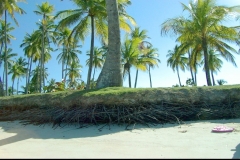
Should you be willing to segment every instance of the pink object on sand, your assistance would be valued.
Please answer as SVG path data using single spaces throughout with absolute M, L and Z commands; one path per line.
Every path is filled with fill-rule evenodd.
M 223 126 L 217 126 L 213 128 L 212 131 L 213 132 L 232 132 L 234 129 L 235 128 Z

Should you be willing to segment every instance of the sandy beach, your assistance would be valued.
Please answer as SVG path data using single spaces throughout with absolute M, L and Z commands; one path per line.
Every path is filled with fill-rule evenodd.
M 111 125 L 111 129 L 107 125 L 101 131 L 97 130 L 103 126 L 91 126 L 87 128 L 79 128 L 73 125 L 60 128 L 53 129 L 51 124 L 42 126 L 28 125 L 24 126 L 19 121 L 7 122 L 0 122 L 0 158 L 240 158 L 240 119 L 230 119 L 228 120 L 191 121 L 186 122 L 182 125 L 176 124 L 167 124 L 155 126 L 150 128 L 140 125 L 136 125 L 134 130 L 125 130 L 125 126 Z M 212 129 L 218 125 L 222 125 L 235 128 L 234 132 L 218 133 L 212 133 Z

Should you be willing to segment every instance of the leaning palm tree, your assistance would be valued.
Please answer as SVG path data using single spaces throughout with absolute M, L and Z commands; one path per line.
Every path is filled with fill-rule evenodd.
M 53 22 L 48 20 L 51 19 L 51 15 L 54 10 L 54 8 L 52 4 L 51 6 L 48 2 L 43 2 L 41 5 L 37 5 L 37 9 L 39 9 L 33 12 L 37 14 L 42 16 L 41 27 L 41 34 L 42 32 L 41 39 L 41 54 L 40 65 L 42 69 L 41 71 L 40 69 L 40 87 L 39 89 L 41 93 L 42 88 L 42 84 L 44 88 L 44 86 L 45 84 L 43 76 L 44 74 L 44 65 L 45 43 L 45 37 L 47 33 L 46 32 L 46 26 L 47 26 L 49 22 Z
M 184 9 L 190 13 L 189 19 L 187 19 L 191 24 L 191 28 L 186 33 L 193 32 L 189 37 L 188 41 L 193 42 L 199 42 L 203 51 L 205 72 L 206 74 L 207 85 L 211 86 L 212 85 L 210 77 L 209 65 L 208 54 L 208 47 L 210 46 L 216 48 L 224 58 L 228 61 L 234 62 L 233 56 L 230 52 L 237 53 L 237 51 L 225 42 L 236 42 L 238 39 L 237 30 L 233 27 L 228 27 L 221 24 L 221 22 L 225 20 L 228 15 L 239 10 L 240 6 L 227 7 L 225 6 L 217 6 L 215 0 L 203 0 L 193 1 L 193 0 L 187 5 L 181 3 Z M 162 31 L 166 33 L 171 30 L 178 34 L 182 34 L 183 33 L 178 31 L 179 23 L 173 23 L 178 21 L 182 21 L 183 17 L 176 17 L 178 18 L 171 19 L 163 23 L 162 26 L 163 26 Z
M 18 26 L 18 23 L 14 16 L 15 11 L 16 12 L 20 14 L 24 14 L 26 12 L 23 9 L 17 6 L 17 2 L 25 2 L 25 0 L 3 0 L 5 1 L 1 2 L 0 9 L 0 18 L 3 14 L 5 15 L 4 18 L 5 26 L 7 26 L 7 12 Z M 5 71 L 5 87 L 6 95 L 8 95 L 8 80 L 7 75 L 8 71 L 8 67 L 6 61 L 7 63 L 7 32 L 6 28 L 8 27 L 5 27 L 5 32 L 4 30 L 5 38 L 5 47 L 4 49 L 6 54 L 5 55 L 5 60 L 4 58 L 5 63 L 5 67 L 4 65 Z
M 173 69 L 174 73 L 176 69 L 178 77 L 179 83 L 179 85 L 182 86 L 179 73 L 179 66 L 181 70 L 184 71 L 187 66 L 186 63 L 187 65 L 188 60 L 184 55 L 183 53 L 179 52 L 179 46 L 177 45 L 175 45 L 174 50 L 169 50 L 167 55 L 166 56 L 168 57 L 167 64 L 169 66 Z

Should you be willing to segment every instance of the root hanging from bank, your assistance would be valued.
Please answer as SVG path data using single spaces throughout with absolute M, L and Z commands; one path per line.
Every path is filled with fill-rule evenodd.
M 87 107 L 75 106 L 68 109 L 66 108 L 61 108 L 57 106 L 52 106 L 21 110 L 16 108 L 5 108 L 0 110 L 0 121 L 6 121 L 21 120 L 25 125 L 30 124 L 39 125 L 43 125 L 47 123 L 52 123 L 52 128 L 63 127 L 66 125 L 74 124 L 79 126 L 79 128 L 85 127 L 91 125 L 103 125 L 98 129 L 101 130 L 108 125 L 109 129 L 112 124 L 119 124 L 117 125 L 125 124 L 126 126 L 125 130 L 134 129 L 136 124 L 141 124 L 147 126 L 169 123 L 178 123 L 180 126 L 184 121 L 195 120 L 208 120 L 219 119 L 240 118 L 240 101 L 233 101 L 235 102 L 229 100 L 227 103 L 215 104 L 208 104 L 203 102 L 198 104 L 189 104 L 191 103 L 182 104 L 162 102 L 161 104 L 139 104 L 138 106 L 134 105 L 125 106 L 121 105 L 107 105 L 96 104 L 92 106 Z

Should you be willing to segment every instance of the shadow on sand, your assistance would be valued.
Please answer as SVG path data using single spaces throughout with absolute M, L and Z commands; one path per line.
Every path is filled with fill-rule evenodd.
M 31 125 L 33 124 L 24 125 L 19 121 L 10 121 L 6 122 L 0 122 L 0 134 L 4 133 L 11 133 L 14 135 L 13 136 L 5 138 L 6 139 L 0 139 L 0 147 L 9 144 L 21 141 L 32 138 L 35 139 L 64 139 L 81 138 L 94 137 L 112 134 L 120 132 L 134 132 L 134 129 L 139 129 L 150 128 L 146 126 L 145 126 L 138 124 L 129 126 L 126 131 L 126 124 L 119 125 L 115 124 L 110 125 L 110 126 L 105 124 L 97 125 L 89 125 L 84 127 L 80 127 L 76 125 L 66 125 L 62 124 L 63 127 L 52 128 L 52 124 L 38 125 Z M 159 128 L 165 128 L 169 127 L 180 126 L 180 125 L 176 123 L 174 124 L 152 126 L 149 127 L 154 129 Z M 133 126 L 135 128 L 132 130 Z

